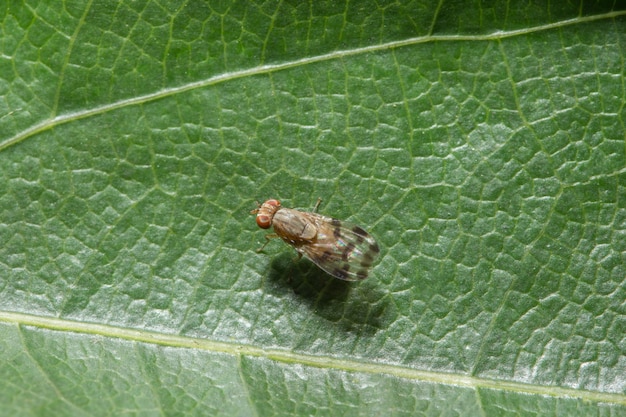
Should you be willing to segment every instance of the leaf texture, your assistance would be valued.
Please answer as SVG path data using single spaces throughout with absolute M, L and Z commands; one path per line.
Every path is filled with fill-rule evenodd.
M 626 10 L 616 6 L 518 4 L 382 2 L 87 2 L 79 0 L 59 6 L 12 2 L 0 8 L 0 333 L 0 415 L 255 415 L 259 416 L 334 415 L 623 415 L 626 411 L 626 218 L 625 78 Z M 368 279 L 356 284 L 333 279 L 277 241 L 256 254 L 265 237 L 248 212 L 266 198 L 278 198 L 290 207 L 311 208 L 321 196 L 320 213 L 360 224 L 377 238 L 382 252 Z

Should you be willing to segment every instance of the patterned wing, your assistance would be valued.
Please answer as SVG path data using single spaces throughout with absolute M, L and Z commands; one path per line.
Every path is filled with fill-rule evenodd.
M 306 244 L 296 247 L 297 250 L 329 274 L 337 278 L 349 281 L 355 281 L 367 278 L 370 268 L 381 250 L 373 237 L 360 227 L 351 223 L 318 215 L 306 213 L 313 217 L 317 227 L 317 237 Z

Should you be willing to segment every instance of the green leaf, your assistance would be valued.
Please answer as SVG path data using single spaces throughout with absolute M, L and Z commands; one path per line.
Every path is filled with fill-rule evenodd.
M 62 4 L 9 2 L 1 8 L 0 85 L 0 416 L 125 415 L 366 415 L 624 415 L 626 409 L 626 213 L 625 79 L 626 11 L 606 4 L 449 2 L 438 5 L 403 2 L 87 2 L 78 0 Z M 360 224 L 376 237 L 383 251 L 369 279 L 355 284 L 330 278 L 282 242 L 271 241 L 262 254 L 255 251 L 265 240 L 249 212 L 259 200 L 279 197 L 285 206 L 309 209 L 322 197 L 321 213 Z

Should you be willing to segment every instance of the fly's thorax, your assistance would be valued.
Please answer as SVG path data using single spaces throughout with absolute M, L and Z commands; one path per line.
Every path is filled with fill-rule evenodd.
M 318 232 L 318 228 L 315 221 L 315 215 L 310 213 L 302 212 L 287 208 L 282 208 L 275 212 L 273 218 L 272 222 L 275 233 L 284 240 L 292 244 L 299 244 L 312 242 L 316 239 Z

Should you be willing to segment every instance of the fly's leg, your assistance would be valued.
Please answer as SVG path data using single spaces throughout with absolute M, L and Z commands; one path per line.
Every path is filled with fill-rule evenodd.
M 266 241 L 261 247 L 256 250 L 257 253 L 260 253 L 264 248 L 270 241 L 272 239 L 278 238 L 279 237 L 276 233 L 273 233 L 265 235 Z
M 266 241 L 261 247 L 256 250 L 257 253 L 260 253 L 264 248 L 272 239 L 279 238 L 279 236 L 275 233 L 272 233 L 265 235 Z M 297 251 L 297 256 L 298 257 L 294 258 L 294 262 L 299 260 L 303 257 L 302 253 L 298 252 Z
M 261 208 L 261 204 L 257 201 L 256 200 L 257 208 L 250 211 L 250 214 L 256 214 L 258 213 L 260 208 Z
M 316 213 L 319 206 L 322 200 L 321 197 L 318 197 L 318 199 L 312 211 L 314 213 Z

